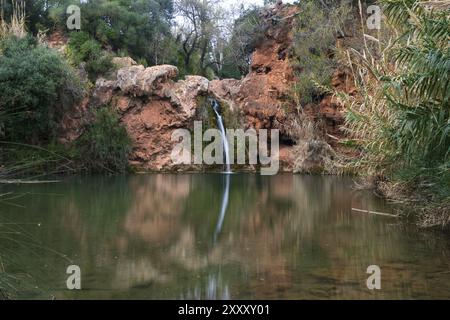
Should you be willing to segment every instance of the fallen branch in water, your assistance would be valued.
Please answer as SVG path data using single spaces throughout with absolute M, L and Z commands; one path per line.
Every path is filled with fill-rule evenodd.
M 13 179 L 9 179 L 7 180 L 0 180 L 0 184 L 38 184 L 57 183 L 61 181 L 56 180 L 27 180 Z
M 339 141 L 341 139 L 337 137 L 328 133 L 327 132 L 327 136 L 335 140 Z
M 357 212 L 373 214 L 387 216 L 391 217 L 395 217 L 395 218 L 399 217 L 399 215 L 395 215 L 393 214 L 380 212 L 365 210 L 354 208 L 350 209 L 353 211 L 357 211 Z

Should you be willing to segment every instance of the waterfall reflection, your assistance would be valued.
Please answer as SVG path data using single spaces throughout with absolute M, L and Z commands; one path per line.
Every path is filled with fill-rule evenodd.
M 217 238 L 221 231 L 225 215 L 228 205 L 229 200 L 230 180 L 230 174 L 226 174 L 224 175 L 225 179 L 225 182 L 221 206 L 219 217 L 215 230 L 214 237 L 214 243 L 216 242 Z

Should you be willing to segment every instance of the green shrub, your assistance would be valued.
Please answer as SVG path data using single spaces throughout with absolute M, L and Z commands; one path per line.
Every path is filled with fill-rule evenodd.
M 72 106 L 81 96 L 82 90 L 75 74 L 71 68 L 56 51 L 38 44 L 34 38 L 30 37 L 21 38 L 10 37 L 0 41 L 0 111 L 3 123 L 4 139 L 10 141 L 26 143 L 46 143 L 52 140 L 55 135 L 56 127 L 66 110 Z
M 67 50 L 69 58 L 75 66 L 85 62 L 86 64 L 86 70 L 91 81 L 95 81 L 100 75 L 103 75 L 110 71 L 114 68 L 111 55 L 103 51 L 101 46 L 97 41 L 93 39 L 85 32 L 72 32 L 70 35 L 70 39 Z
M 346 116 L 347 128 L 357 142 L 362 152 L 356 164 L 360 171 L 369 176 L 368 180 L 374 180 L 379 190 L 389 197 L 412 202 L 418 204 L 418 210 L 426 215 L 421 225 L 444 225 L 450 223 L 449 209 L 450 205 L 450 119 L 450 50 L 448 44 L 448 32 L 450 25 L 447 10 L 426 10 L 420 0 L 381 0 L 388 24 L 384 28 L 384 32 L 378 35 L 377 46 L 373 48 L 365 47 L 359 52 L 353 50 L 349 52 L 359 95 L 354 97 L 343 96 L 348 108 Z
M 119 122 L 118 115 L 112 110 L 106 107 L 102 107 L 96 111 L 95 116 L 96 120 L 87 128 L 84 134 L 80 137 L 76 143 L 76 148 L 79 154 L 79 160 L 86 170 L 93 172 L 107 172 L 111 173 L 124 172 L 128 167 L 128 156 L 131 149 L 131 141 L 125 128 Z
M 221 70 L 219 70 L 219 76 L 223 78 L 240 78 L 248 73 L 251 60 L 251 56 L 256 47 L 262 43 L 265 39 L 265 32 L 269 26 L 260 18 L 260 8 L 256 7 L 252 7 L 248 9 L 241 9 L 240 17 L 235 20 L 230 40 L 223 50 L 223 65 Z
M 301 13 L 298 17 L 294 35 L 292 51 L 291 53 L 293 66 L 296 71 L 299 80 L 293 89 L 297 100 L 302 106 L 312 102 L 317 102 L 323 94 L 321 87 L 327 87 L 330 85 L 331 77 L 337 65 L 334 58 L 336 43 L 336 37 L 343 34 L 343 29 L 346 21 L 350 15 L 351 9 L 348 1 L 331 1 L 329 5 L 325 5 L 317 1 L 309 0 L 301 1 Z

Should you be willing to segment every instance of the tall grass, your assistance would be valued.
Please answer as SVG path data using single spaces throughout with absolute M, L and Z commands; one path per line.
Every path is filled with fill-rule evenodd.
M 0 188 L 0 205 L 2 209 L 0 212 L 0 300 L 5 300 L 21 298 L 23 294 L 39 296 L 43 294 L 48 294 L 49 289 L 44 285 L 36 286 L 36 281 L 41 277 L 43 272 L 49 272 L 43 268 L 36 268 L 28 273 L 24 267 L 31 256 L 38 256 L 44 252 L 50 252 L 71 264 L 72 261 L 63 254 L 48 247 L 42 244 L 29 227 L 38 227 L 40 225 L 32 222 L 20 223 L 8 219 L 1 213 L 5 213 L 4 208 L 11 206 L 27 209 L 17 201 L 25 196 L 29 193 L 18 193 L 10 191 L 6 191 Z
M 62 174 L 69 174 L 77 171 L 77 167 L 74 162 L 71 155 L 71 150 L 64 149 L 64 147 L 56 145 L 49 145 L 44 147 L 33 145 L 10 142 L 4 141 L 0 141 L 0 149 L 3 154 L 3 159 L 0 158 L 0 184 L 8 182 L 13 178 L 15 183 L 24 182 L 20 178 L 28 180 L 40 178 L 44 176 Z
M 11 17 L 5 17 L 6 0 L 0 0 L 0 58 L 4 58 L 2 66 L 2 87 L 3 96 L 0 100 L 0 184 L 6 180 L 14 178 L 33 178 L 46 174 L 68 173 L 74 171 L 74 165 L 67 150 L 53 143 L 54 138 L 45 135 L 49 142 L 41 145 L 29 144 L 34 140 L 39 141 L 38 129 L 45 126 L 44 121 L 48 122 L 48 127 L 53 126 L 51 114 L 59 114 L 65 111 L 60 105 L 51 105 L 56 100 L 62 100 L 61 104 L 77 99 L 81 91 L 76 88 L 78 84 L 73 78 L 73 74 L 67 71 L 63 61 L 55 54 L 46 48 L 32 44 L 32 40 L 24 39 L 27 35 L 25 24 L 26 13 L 24 0 L 11 0 L 7 3 L 11 5 Z M 53 88 L 58 82 L 62 83 L 57 90 Z M 23 139 L 24 134 L 34 139 Z M 36 65 L 40 65 L 41 69 L 32 69 Z M 45 109 L 48 105 L 55 108 L 49 110 Z M 43 114 L 39 119 L 36 114 Z M 19 133 L 10 134 L 12 130 Z M 23 76 L 28 72 L 29 77 Z M 18 119 L 24 119 L 20 123 Z
M 25 6 L 25 0 L 11 0 L 12 8 L 12 14 L 9 22 L 7 22 L 4 15 L 4 11 L 6 0 L 0 0 L 0 39 L 5 38 L 9 36 L 15 36 L 19 38 L 23 38 L 27 33 L 25 27 L 25 19 L 26 15 Z
M 50 250 L 41 245 L 22 225 L 17 223 L 7 222 L 0 216 L 0 300 L 7 300 L 20 298 L 23 293 L 38 295 L 45 292 L 42 289 L 37 287 L 34 275 L 21 271 L 27 256 L 32 255 L 38 255 L 43 250 Z M 2 203 L 1 197 L 6 198 L 5 204 L 10 199 L 15 199 L 19 195 L 10 194 L 6 195 L 0 195 L 0 203 Z
M 380 32 L 369 35 L 364 32 L 364 47 L 359 51 L 352 49 L 347 51 L 348 64 L 352 71 L 359 94 L 356 98 L 339 94 L 348 107 L 346 119 L 347 128 L 362 150 L 362 156 L 355 165 L 376 183 L 377 187 L 390 197 L 417 202 L 423 225 L 444 225 L 450 223 L 450 86 L 449 82 L 450 68 L 450 55 L 449 38 L 450 22 L 448 9 L 440 10 L 430 9 L 422 2 L 415 0 L 381 0 L 387 20 Z

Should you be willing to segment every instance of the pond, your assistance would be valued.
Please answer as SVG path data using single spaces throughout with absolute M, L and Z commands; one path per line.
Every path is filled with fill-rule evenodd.
M 395 214 L 395 208 L 369 191 L 355 191 L 352 178 L 290 175 L 262 176 L 251 174 L 150 174 L 115 177 L 69 177 L 57 183 L 29 185 L 5 185 L 0 187 L 0 193 L 13 192 L 0 203 L 0 273 L 7 274 L 15 281 L 13 297 L 25 299 L 334 299 L 450 299 L 450 239 L 442 233 L 421 230 L 394 217 L 352 210 L 356 209 Z M 67 290 L 67 268 L 71 265 L 80 266 L 82 290 Z M 375 264 L 381 268 L 381 290 L 369 290 L 366 284 L 368 276 L 367 267 Z

